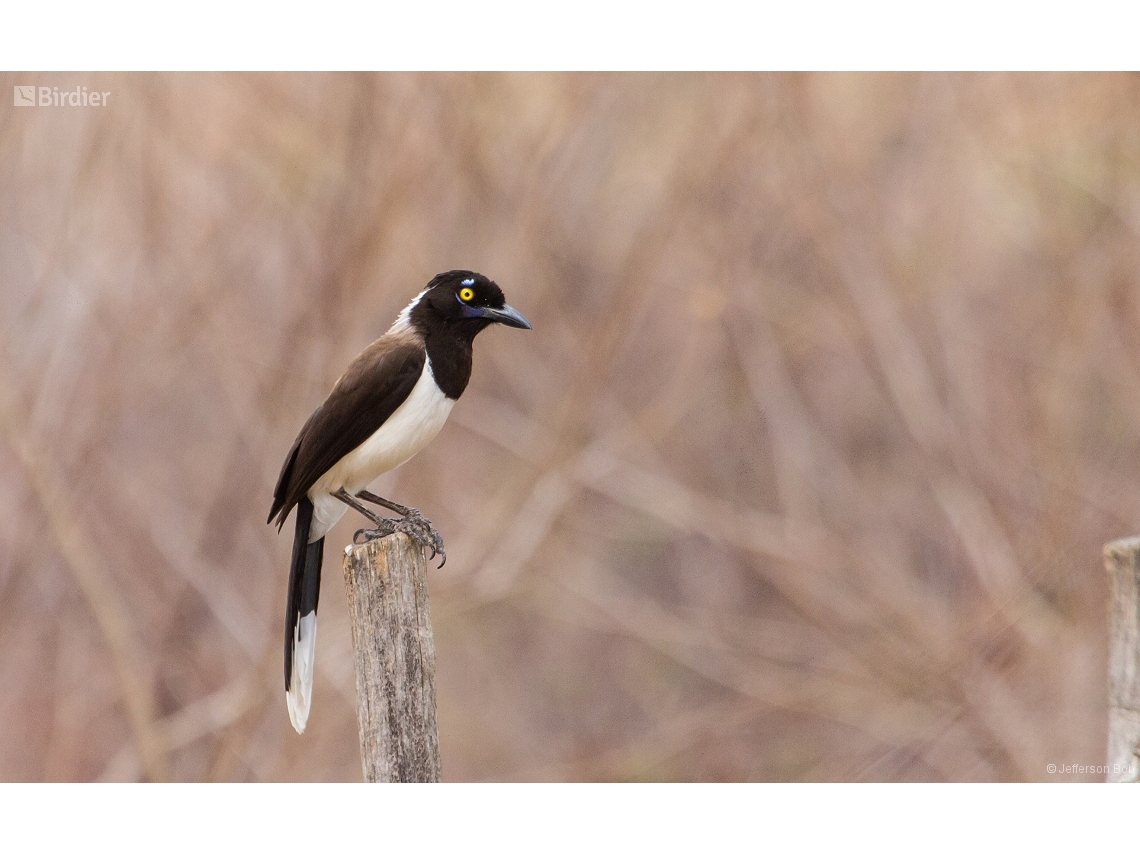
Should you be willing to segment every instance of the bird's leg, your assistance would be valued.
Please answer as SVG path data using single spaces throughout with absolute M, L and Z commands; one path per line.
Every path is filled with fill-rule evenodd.
M 440 568 L 446 563 L 446 554 L 442 537 L 428 519 L 419 510 L 398 504 L 365 490 L 357 492 L 356 497 L 389 509 L 401 515 L 402 519 L 394 522 L 394 530 L 404 532 L 420 546 L 431 550 L 429 560 L 437 554 L 441 556 Z
M 381 506 L 393 511 L 403 516 L 418 512 L 413 509 L 391 501 L 365 490 L 357 491 L 356 497 Z
M 358 544 L 389 535 L 396 531 L 396 522 L 379 516 L 364 506 L 345 490 L 341 488 L 332 495 L 370 520 L 377 527 L 373 529 L 360 529 L 355 532 L 353 542 Z
M 342 487 L 332 494 L 332 495 L 367 518 L 375 524 L 381 525 L 388 520 L 379 516 L 367 508 L 359 502 Z

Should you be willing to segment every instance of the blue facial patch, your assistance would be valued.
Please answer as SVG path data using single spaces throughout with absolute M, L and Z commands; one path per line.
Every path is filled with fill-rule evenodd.
M 461 284 L 464 286 L 472 286 L 475 282 L 474 278 L 469 278 L 462 281 Z
M 481 309 L 475 307 L 467 304 L 456 294 L 457 303 L 458 301 L 462 308 L 462 313 L 464 317 L 472 318 L 479 317 L 483 317 L 483 313 Z

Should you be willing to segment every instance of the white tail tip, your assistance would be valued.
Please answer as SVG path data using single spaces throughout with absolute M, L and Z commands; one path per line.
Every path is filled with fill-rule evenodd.
M 290 720 L 294 728 L 299 734 L 304 732 L 309 714 L 311 702 L 316 640 L 317 615 L 315 610 L 299 620 L 294 632 L 292 666 L 290 685 L 286 693 L 287 704 Z

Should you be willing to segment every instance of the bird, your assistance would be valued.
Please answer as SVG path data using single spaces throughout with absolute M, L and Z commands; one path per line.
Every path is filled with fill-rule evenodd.
M 441 430 L 451 410 L 467 386 L 472 368 L 473 339 L 493 323 L 530 330 L 530 321 L 506 303 L 501 287 L 485 276 L 469 270 L 454 270 L 436 275 L 400 313 L 390 328 L 352 361 L 325 400 L 306 421 L 286 457 L 277 482 L 268 521 L 280 530 L 295 506 L 295 531 L 289 575 L 285 628 L 284 667 L 287 706 L 291 724 L 299 734 L 306 728 L 311 704 L 320 580 L 325 535 L 351 506 L 375 526 L 356 531 L 355 544 L 400 531 L 408 534 L 417 545 L 446 561 L 443 540 L 432 524 L 418 511 L 369 492 L 366 487 L 380 475 L 401 465 L 423 449 Z M 385 519 L 362 505 L 363 501 L 398 513 L 397 519 Z

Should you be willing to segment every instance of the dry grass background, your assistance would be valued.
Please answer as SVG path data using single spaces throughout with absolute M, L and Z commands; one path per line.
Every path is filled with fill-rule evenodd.
M 0 107 L 0 778 L 15 780 L 359 780 L 349 637 L 338 554 L 357 522 L 341 522 L 328 545 L 313 716 L 303 738 L 290 730 L 281 687 L 281 631 L 290 540 L 264 524 L 279 464 L 301 424 L 348 362 L 437 271 L 462 266 L 485 271 L 535 324 L 533 333 L 494 329 L 479 337 L 473 381 L 440 438 L 413 462 L 378 481 L 379 492 L 424 509 L 447 537 L 449 563 L 431 574 L 444 774 L 447 780 L 1052 780 L 1046 763 L 1103 763 L 1105 741 L 1106 599 L 1101 543 L 1140 529 L 1140 79 L 1113 75 L 37 75 L 2 75 L 1 93 L 17 82 L 112 91 L 107 109 Z

